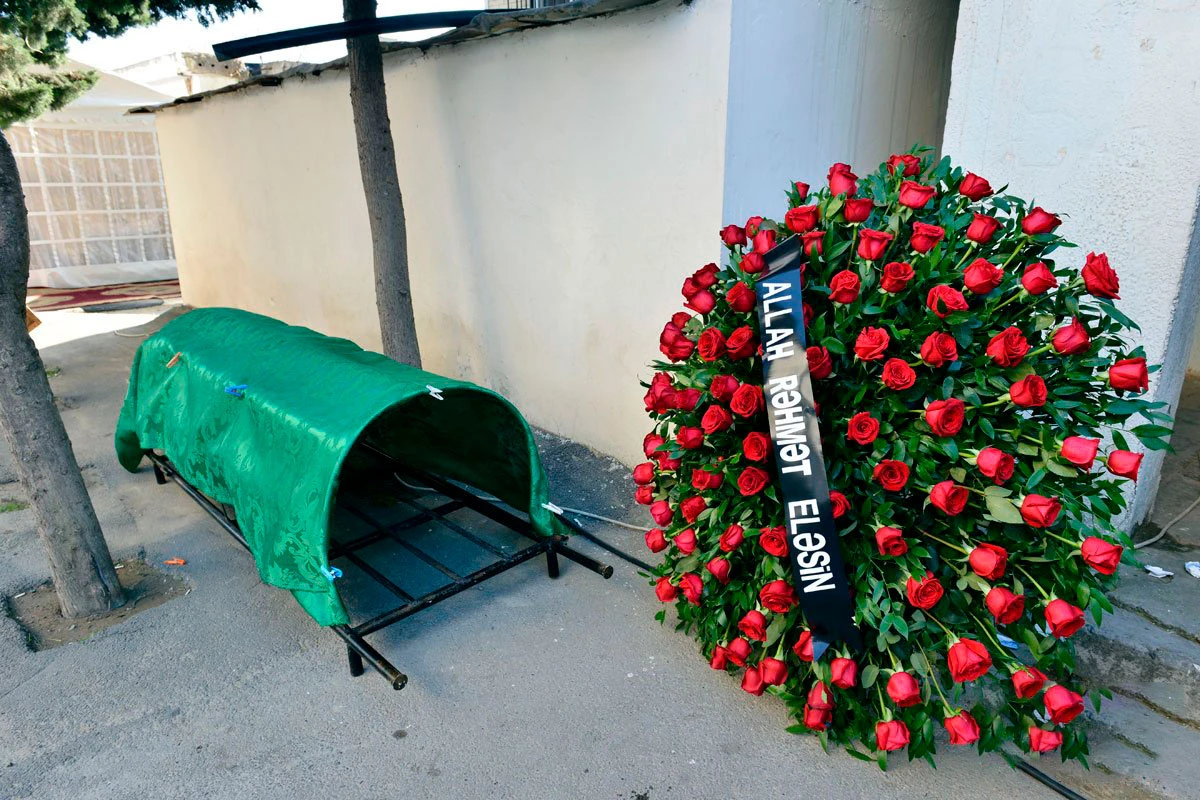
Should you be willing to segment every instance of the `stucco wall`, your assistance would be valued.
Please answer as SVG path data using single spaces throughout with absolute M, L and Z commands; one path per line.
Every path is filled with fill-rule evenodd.
M 1149 360 L 1165 364 L 1151 384 L 1152 397 L 1176 403 L 1191 347 L 1200 278 L 1195 237 L 1200 161 L 1200 60 L 1188 56 L 1200 38 L 1200 3 L 1135 0 L 1076 0 L 1072 3 L 963 1 L 960 10 L 943 150 L 970 169 L 1051 210 L 1069 215 L 1059 232 L 1081 245 L 1067 257 L 1081 262 L 1089 251 L 1106 252 L 1122 279 L 1120 308 L 1140 323 Z M 1151 505 L 1162 465 L 1162 453 L 1147 455 L 1128 522 L 1143 519 Z

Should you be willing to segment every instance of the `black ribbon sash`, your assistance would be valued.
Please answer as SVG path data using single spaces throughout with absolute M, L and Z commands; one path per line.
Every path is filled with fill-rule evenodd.
M 814 661 L 833 643 L 840 640 L 856 650 L 861 648 L 860 634 L 853 622 L 854 604 L 840 548 L 839 535 L 834 521 L 807 358 L 801 289 L 802 239 L 797 234 L 765 254 L 766 270 L 756 286 L 763 356 L 764 391 L 787 534 L 788 554 L 801 607 L 812 633 Z

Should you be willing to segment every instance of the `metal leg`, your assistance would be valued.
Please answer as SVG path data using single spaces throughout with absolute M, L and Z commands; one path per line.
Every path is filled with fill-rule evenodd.
M 553 544 L 546 550 L 546 559 L 548 576 L 553 579 L 559 577 L 560 572 L 557 551 Z
M 362 657 L 358 652 L 348 645 L 347 652 L 351 677 L 358 677 L 364 674 L 365 669 Z
M 159 485 L 164 485 L 168 482 L 168 478 L 158 463 L 154 463 L 153 467 L 156 483 Z

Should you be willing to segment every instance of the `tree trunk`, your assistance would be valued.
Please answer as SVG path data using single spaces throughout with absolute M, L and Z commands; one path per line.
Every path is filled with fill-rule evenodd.
M 403 202 L 398 179 L 393 141 L 387 109 L 380 42 L 376 34 L 347 39 L 352 106 L 362 181 L 371 227 L 377 307 L 385 354 L 398 361 L 417 367 L 421 366 L 411 295 Z M 344 20 L 375 19 L 376 0 L 344 0 Z
M 63 614 L 69 618 L 105 613 L 125 604 L 125 598 L 61 418 L 55 406 L 42 360 L 26 329 L 24 314 L 29 265 L 29 239 L 26 210 L 16 163 L 6 138 L 0 133 L 0 426 L 10 447 L 34 513 L 38 533 L 47 550 L 52 576 Z

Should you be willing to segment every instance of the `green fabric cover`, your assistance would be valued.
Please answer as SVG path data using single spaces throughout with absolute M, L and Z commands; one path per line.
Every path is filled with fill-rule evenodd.
M 343 462 L 360 436 L 409 464 L 482 489 L 529 513 L 534 528 L 544 536 L 566 531 L 542 504 L 548 502 L 547 484 L 532 433 L 519 412 L 502 396 L 477 386 L 408 367 L 352 343 L 244 311 L 221 308 L 196 309 L 167 324 L 138 348 L 115 436 L 118 459 L 127 470 L 136 471 L 147 449 L 162 450 L 185 479 L 215 500 L 233 506 L 264 582 L 291 591 L 303 608 L 322 626 L 349 621 L 335 584 L 326 577 L 330 521 Z M 245 384 L 243 398 L 227 393 L 225 388 Z M 431 396 L 428 385 L 441 390 L 444 400 Z

